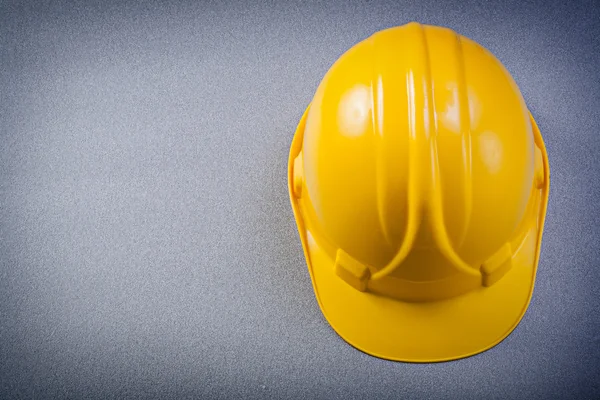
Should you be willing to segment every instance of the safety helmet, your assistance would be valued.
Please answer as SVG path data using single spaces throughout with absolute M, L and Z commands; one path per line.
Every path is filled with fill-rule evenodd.
M 290 149 L 288 173 L 290 198 L 318 304 L 329 323 L 344 340 L 364 352 L 385 359 L 414 362 L 433 362 L 457 359 L 485 351 L 503 340 L 516 327 L 526 310 L 532 293 L 539 255 L 549 188 L 549 169 L 546 150 L 539 131 L 511 75 L 491 53 L 473 41 L 445 28 L 412 23 L 375 33 L 343 54 L 327 72 L 298 126 Z

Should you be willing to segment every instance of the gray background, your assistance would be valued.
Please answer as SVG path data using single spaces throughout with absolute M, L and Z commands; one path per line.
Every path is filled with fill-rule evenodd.
M 600 215 L 597 204 L 600 199 L 600 12 L 592 2 L 518 2 L 495 5 L 460 0 L 443 4 L 421 0 L 417 2 L 354 2 L 343 5 L 322 2 L 196 3 L 167 2 L 133 3 L 0 2 L 0 397 L 287 398 L 549 398 L 600 398 L 600 288 Z M 350 347 L 328 326 L 317 307 L 289 203 L 286 185 L 286 161 L 295 126 L 328 67 L 349 47 L 378 30 L 412 21 L 451 27 L 492 50 L 514 76 L 545 138 L 552 169 L 551 194 L 539 271 L 532 303 L 523 321 L 507 340 L 484 354 L 451 363 L 419 366 L 374 359 Z

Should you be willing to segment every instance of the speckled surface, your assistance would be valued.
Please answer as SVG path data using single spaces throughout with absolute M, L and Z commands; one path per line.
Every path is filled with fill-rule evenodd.
M 350 2 L 345 5 L 321 2 L 195 3 L 57 2 L 32 7 L 20 2 L 0 2 L 0 398 L 298 398 L 317 399 L 411 398 L 600 399 L 600 213 L 597 206 L 600 199 L 600 12 L 593 2 L 504 2 L 503 6 L 480 2 Z M 413 21 L 448 26 L 488 47 L 513 74 L 544 136 L 551 164 L 551 195 L 536 289 L 526 317 L 510 337 L 486 353 L 460 361 L 430 365 L 401 364 L 373 358 L 350 347 L 327 325 L 316 303 L 289 204 L 286 183 L 287 154 L 296 125 L 324 73 L 344 50 L 377 30 Z

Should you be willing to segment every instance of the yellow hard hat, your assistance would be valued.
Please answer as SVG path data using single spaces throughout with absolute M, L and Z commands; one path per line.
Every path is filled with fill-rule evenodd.
M 353 46 L 327 72 L 298 126 L 291 147 L 288 172 L 290 198 L 317 299 L 324 316 L 337 333 L 351 345 L 371 355 L 392 360 L 415 362 L 433 362 L 457 359 L 485 351 L 503 340 L 519 324 L 531 297 L 538 262 L 549 187 L 549 169 L 546 151 L 539 131 L 513 79 L 497 59 L 483 47 L 449 29 L 413 23 L 384 30 Z

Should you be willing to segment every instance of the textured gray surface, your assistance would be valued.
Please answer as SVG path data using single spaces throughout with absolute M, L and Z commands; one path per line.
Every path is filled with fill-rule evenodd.
M 599 159 L 600 141 L 600 14 L 594 3 L 520 2 L 499 6 L 460 1 L 437 5 L 435 0 L 410 3 L 393 2 L 333 3 L 176 3 L 46 3 L 37 7 L 0 2 L 0 397 L 289 398 L 600 398 L 600 267 Z M 345 49 L 378 30 L 412 21 L 448 26 L 490 48 L 514 76 L 545 137 L 552 169 L 550 204 L 536 288 L 527 316 L 507 340 L 484 354 L 451 363 L 424 365 L 394 363 L 369 357 L 348 346 L 326 324 L 315 301 L 287 195 L 286 166 L 288 150 L 296 124 L 325 71 Z

